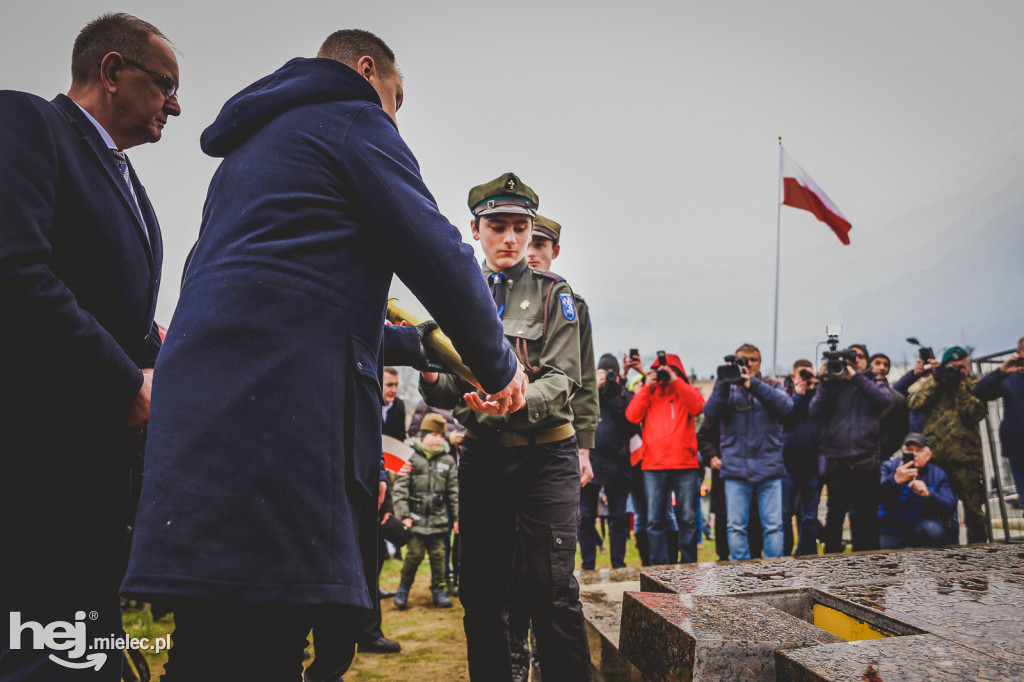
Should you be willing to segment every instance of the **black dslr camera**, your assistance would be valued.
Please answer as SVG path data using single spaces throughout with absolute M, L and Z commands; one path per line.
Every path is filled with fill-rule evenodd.
M 749 361 L 747 357 L 732 355 L 728 355 L 724 357 L 725 364 L 717 367 L 716 375 L 719 382 L 728 385 L 734 385 L 743 384 L 742 369 L 749 366 Z
M 857 352 L 853 349 L 837 350 L 839 337 L 842 331 L 841 325 L 827 325 L 826 330 L 827 342 L 829 349 L 823 353 L 823 360 L 826 364 L 825 377 L 833 376 L 838 377 L 847 374 L 847 362 L 857 360 Z
M 660 383 L 669 383 L 671 380 L 671 375 L 667 369 L 662 369 L 667 366 L 667 364 L 666 351 L 662 350 L 657 351 L 657 361 L 656 380 Z
M 941 386 L 948 388 L 956 388 L 961 382 L 963 377 L 959 365 L 943 365 L 934 370 L 933 375 L 936 382 Z

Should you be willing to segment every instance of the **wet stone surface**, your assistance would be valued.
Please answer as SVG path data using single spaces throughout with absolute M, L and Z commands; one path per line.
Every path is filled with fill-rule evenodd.
M 962 680 L 1024 680 L 1024 668 L 955 644 L 934 635 L 929 634 L 852 642 L 778 652 L 777 657 L 778 678 L 798 682 L 838 681 L 875 682 L 894 682 L 902 680 L 928 680 L 932 682 L 958 682 Z
M 620 652 L 650 680 L 722 680 L 731 679 L 754 680 L 775 680 L 775 651 L 843 641 L 828 633 L 759 601 L 721 597 L 632 592 L 624 594 L 622 626 L 619 642 Z
M 593 570 L 582 570 L 575 572 L 580 585 L 627 582 L 640 580 L 640 569 L 632 567 L 614 569 L 604 568 Z
M 586 626 L 591 657 L 591 673 L 595 682 L 617 682 L 642 681 L 642 674 L 619 652 L 619 631 L 621 619 L 623 592 L 639 590 L 638 573 L 634 572 L 632 581 L 608 582 L 593 581 L 581 584 L 580 597 L 586 619 Z M 622 574 L 624 578 L 630 574 Z
M 653 679 L 687 679 L 686 665 L 696 679 L 744 679 L 760 673 L 730 654 L 735 671 L 720 670 L 712 677 L 707 676 L 696 657 L 677 647 L 674 628 L 694 642 L 703 639 L 726 641 L 745 626 L 738 621 L 751 617 L 751 603 L 757 603 L 787 628 L 795 621 L 812 628 L 814 603 L 830 607 L 891 634 L 902 635 L 885 639 L 824 645 L 810 642 L 797 649 L 777 645 L 780 679 L 815 680 L 869 680 L 1024 679 L 1024 548 L 1019 545 L 981 545 L 931 550 L 885 552 L 650 569 L 641 574 L 641 589 L 655 594 L 627 595 L 625 603 L 647 604 L 646 610 L 623 607 L 621 651 Z M 642 650 L 659 652 L 658 664 L 667 677 L 657 677 L 636 658 Z M 715 599 L 715 617 L 702 615 L 708 598 Z M 759 642 L 774 642 L 773 636 L 756 628 Z M 756 623 L 768 628 L 767 621 L 754 619 Z M 702 614 L 698 624 L 693 610 Z

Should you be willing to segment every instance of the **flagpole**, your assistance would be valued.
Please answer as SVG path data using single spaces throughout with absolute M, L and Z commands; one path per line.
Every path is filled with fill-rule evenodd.
M 779 148 L 779 166 L 777 212 L 777 238 L 776 261 L 774 311 L 774 318 L 772 348 L 772 377 L 778 378 L 777 351 L 777 344 L 779 304 L 780 262 L 781 230 L 782 175 L 783 154 L 782 137 L 778 136 Z

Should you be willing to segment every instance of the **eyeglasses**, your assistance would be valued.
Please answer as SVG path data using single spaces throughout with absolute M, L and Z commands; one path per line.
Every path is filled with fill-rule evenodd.
M 177 96 L 178 87 L 177 83 L 168 76 L 147 68 L 140 64 L 130 59 L 124 58 L 125 63 L 154 77 L 156 83 L 162 90 L 166 100 L 170 100 Z

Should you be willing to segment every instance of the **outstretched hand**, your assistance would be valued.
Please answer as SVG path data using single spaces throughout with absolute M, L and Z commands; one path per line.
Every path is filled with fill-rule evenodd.
M 516 412 L 526 406 L 527 379 L 520 363 L 513 378 L 505 388 L 497 393 L 489 395 L 485 399 L 475 392 L 466 393 L 463 397 L 468 407 L 475 411 L 488 414 L 499 415 Z

